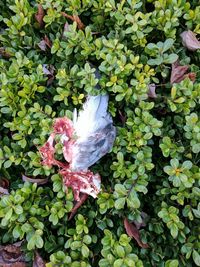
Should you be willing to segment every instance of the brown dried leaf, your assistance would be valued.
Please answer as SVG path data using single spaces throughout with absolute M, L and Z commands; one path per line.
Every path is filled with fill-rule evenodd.
M 8 263 L 0 265 L 0 267 L 27 267 L 27 264 L 24 262 L 16 262 L 14 263 L 9 263 L 11 264 Z
M 48 178 L 43 178 L 39 179 L 31 178 L 22 174 L 22 180 L 25 182 L 35 183 L 39 185 L 42 185 L 47 183 L 48 182 Z
M 66 39 L 65 33 L 66 34 L 68 31 L 69 33 L 69 25 L 67 21 L 64 26 L 64 29 L 62 34 L 62 38 L 65 39 Z
M 55 69 L 53 65 L 49 64 L 51 65 L 43 64 L 43 72 L 46 76 L 47 74 L 48 79 L 47 82 L 47 86 L 50 86 L 52 84 L 55 77 L 54 74 Z
M 38 4 L 38 10 L 36 14 L 35 13 L 35 18 L 39 24 L 41 29 L 43 26 L 44 28 L 44 23 L 43 19 L 45 15 L 44 9 L 43 8 L 41 4 Z
M 123 114 L 122 113 L 119 109 L 118 113 L 119 111 L 120 118 L 123 124 L 125 124 L 126 120 L 126 116 Z
M 36 250 L 35 255 L 32 267 L 45 267 L 45 262 L 44 261 L 37 251 Z
M 39 48 L 43 51 L 46 51 L 47 47 L 45 42 L 44 39 L 42 40 L 38 43 Z
M 51 42 L 47 36 L 46 34 L 45 36 L 38 44 L 38 45 L 42 51 L 46 51 L 47 47 L 50 48 L 52 47 L 52 43 Z
M 19 267 L 25 267 L 26 265 L 25 261 L 25 257 L 22 251 L 21 250 L 21 245 L 23 241 L 21 241 L 13 244 L 4 246 L 0 246 L 0 266 L 5 267 L 14 267 L 12 266 Z
M 0 197 L 3 195 L 8 195 L 9 194 L 8 190 L 2 187 L 0 187 Z
M 47 35 L 45 35 L 44 40 L 47 46 L 50 48 L 52 47 L 52 44 L 50 40 Z
M 157 98 L 156 91 L 155 93 L 156 85 L 154 83 L 153 84 L 149 84 L 148 87 L 149 87 L 148 96 L 150 98 Z
M 146 220 L 148 217 L 148 216 L 145 212 L 141 212 L 141 214 L 142 222 L 140 223 L 136 222 L 138 221 L 133 221 L 133 222 L 138 230 L 142 227 L 145 227 L 146 225 Z
M 5 178 L 1 178 L 0 181 L 0 187 L 4 187 L 2 188 L 7 189 L 9 188 L 9 180 Z
M 179 83 L 187 77 L 192 81 L 194 82 L 196 78 L 196 74 L 194 73 L 187 73 L 189 66 L 183 66 L 179 65 L 179 61 L 176 61 L 176 62 L 172 64 L 172 69 L 171 73 L 170 82 L 171 84 L 178 83 Z
M 9 181 L 5 178 L 1 178 L 0 181 L 0 197 L 3 195 L 8 195 L 9 193 L 8 189 L 9 187 Z
M 5 58 L 9 58 L 12 56 L 8 53 L 7 53 L 4 47 L 0 47 L 0 56 L 4 57 Z
M 88 195 L 84 193 L 81 193 L 80 196 L 80 200 L 76 202 L 76 203 L 71 211 L 70 215 L 68 219 L 69 220 L 71 220 L 73 218 L 77 211 L 87 199 L 88 197 Z
M 62 15 L 67 18 L 74 22 L 75 21 L 76 22 L 79 29 L 84 29 L 85 27 L 85 26 L 80 19 L 78 15 L 72 15 L 72 16 L 65 13 L 66 12 L 61 12 Z
M 147 248 L 149 247 L 148 244 L 145 244 L 141 241 L 140 236 L 139 230 L 132 224 L 129 222 L 127 218 L 125 218 L 124 221 L 124 225 L 126 232 L 129 237 L 133 237 L 137 242 L 139 246 L 143 248 Z
M 180 36 L 181 36 L 183 45 L 189 50 L 192 51 L 197 51 L 195 50 L 200 49 L 200 41 L 196 38 L 196 34 L 189 30 L 188 31 L 184 31 Z
M 184 79 L 184 75 L 185 75 L 188 69 L 188 66 L 184 65 L 186 66 L 183 66 L 179 65 L 179 61 L 177 60 L 176 62 L 172 64 L 172 69 L 171 73 L 170 82 L 171 84 L 175 83 L 179 83 L 180 82 Z
M 195 82 L 196 78 L 196 73 L 192 72 L 191 72 L 187 74 L 186 73 L 185 78 L 187 77 L 193 82 Z

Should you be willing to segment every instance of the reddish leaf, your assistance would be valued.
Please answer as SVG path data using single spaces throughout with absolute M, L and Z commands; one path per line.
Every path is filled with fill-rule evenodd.
M 144 244 L 141 240 L 140 238 L 140 234 L 138 230 L 133 224 L 129 222 L 127 218 L 125 218 L 124 221 L 124 225 L 126 232 L 129 237 L 133 237 L 137 242 L 139 246 L 143 248 L 147 248 L 149 247 L 148 244 Z
M 52 47 L 52 44 L 50 40 L 47 35 L 45 35 L 44 40 L 47 46 L 50 48 Z
M 187 77 L 192 81 L 194 82 L 196 77 L 196 74 L 194 73 L 187 73 L 189 67 L 185 65 L 186 66 L 183 66 L 179 65 L 179 61 L 176 61 L 176 62 L 172 64 L 172 69 L 171 73 L 170 82 L 171 84 L 178 83 L 179 83 Z
M 85 26 L 80 19 L 78 15 L 72 15 L 72 16 L 65 13 L 66 12 L 61 12 L 62 15 L 67 18 L 73 21 L 74 22 L 75 21 L 76 22 L 79 29 L 84 29 L 85 27 Z
M 35 255 L 32 267 L 45 267 L 45 262 L 44 261 L 37 251 L 36 250 Z
M 73 218 L 77 211 L 87 199 L 88 197 L 88 195 L 84 193 L 81 193 L 80 198 L 80 200 L 76 202 L 76 203 L 71 211 L 70 215 L 68 219 L 69 220 L 71 220 Z
M 154 83 L 153 84 L 149 84 L 148 87 L 149 87 L 148 96 L 150 98 L 157 98 L 156 91 L 155 93 L 156 85 Z
M 35 183 L 39 185 L 42 185 L 47 183 L 48 182 L 48 178 L 43 178 L 39 179 L 31 178 L 22 174 L 22 180 L 25 182 Z
M 197 51 L 195 50 L 200 49 L 200 43 L 198 39 L 196 38 L 196 34 L 189 30 L 188 31 L 184 31 L 180 36 L 181 36 L 183 45 L 189 50 L 192 51 Z
M 44 23 L 43 19 L 45 15 L 44 9 L 43 8 L 41 4 L 38 4 L 38 10 L 36 14 L 35 13 L 35 18 L 39 24 L 40 26 L 41 29 L 44 25 Z
M 192 72 L 191 72 L 187 74 L 186 73 L 185 78 L 187 77 L 193 82 L 195 82 L 196 78 L 196 73 Z
M 9 180 L 5 178 L 1 178 L 0 181 L 0 186 L 4 188 L 4 189 L 8 189 L 9 187 Z
M 177 60 L 176 62 L 172 64 L 172 69 L 171 73 L 170 82 L 171 84 L 175 83 L 179 83 L 180 82 L 184 79 L 184 75 L 185 75 L 188 69 L 188 66 L 183 66 L 179 65 L 179 61 Z

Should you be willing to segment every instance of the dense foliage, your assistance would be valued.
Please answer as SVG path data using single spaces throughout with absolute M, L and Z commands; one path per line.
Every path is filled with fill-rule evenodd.
M 188 29 L 200 35 L 200 1 L 172 0 L 66 0 L 0 0 L 1 21 L 0 50 L 0 154 L 1 178 L 9 182 L 9 194 L 1 197 L 0 204 L 0 242 L 3 246 L 23 239 L 22 248 L 26 256 L 27 266 L 31 265 L 36 248 L 49 267 L 56 266 L 87 267 L 92 266 L 108 267 L 143 266 L 175 267 L 180 266 L 200 266 L 199 220 L 200 216 L 200 170 L 199 166 L 200 138 L 200 50 L 191 51 L 183 46 L 180 34 Z M 94 86 L 99 82 L 103 93 L 107 92 L 110 98 L 109 110 L 117 127 L 117 137 L 112 151 L 93 166 L 92 171 L 100 173 L 102 179 L 101 192 L 96 200 L 90 197 L 78 210 L 74 218 L 68 221 L 68 216 L 74 205 L 73 194 L 70 188 L 66 191 L 56 168 L 42 166 L 38 148 L 43 145 L 49 135 L 54 118 L 65 116 L 71 118 L 74 107 L 80 109 L 87 93 L 93 93 Z M 170 82 L 172 64 L 178 60 L 180 65 L 185 65 L 195 76 L 186 75 L 180 81 Z M 48 183 L 41 185 L 22 181 L 22 174 L 35 178 L 49 178 Z M 130 230 L 125 229 L 124 218 L 134 225 L 135 235 L 131 238 Z M 94 70 L 88 62 L 99 68 L 102 77 L 99 81 L 95 78 Z M 57 143 L 56 148 L 61 157 L 61 146 Z

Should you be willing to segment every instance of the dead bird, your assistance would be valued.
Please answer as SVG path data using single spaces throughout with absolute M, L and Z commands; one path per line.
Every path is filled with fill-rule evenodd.
M 113 121 L 111 116 L 108 112 L 108 102 L 109 98 L 107 94 L 104 95 L 100 94 L 95 96 L 88 95 L 86 101 L 83 105 L 83 108 L 78 114 L 75 108 L 73 115 L 73 121 L 72 121 L 66 117 L 56 119 L 53 126 L 53 130 L 47 141 L 39 150 L 43 160 L 42 163 L 48 166 L 56 165 L 60 168 L 59 172 L 63 178 L 63 182 L 67 188 L 71 187 L 73 191 L 75 200 L 80 201 L 80 193 L 86 194 L 96 198 L 100 190 L 101 179 L 99 174 L 95 174 L 88 169 L 111 150 L 116 136 L 116 129 L 113 125 Z M 55 152 L 55 137 L 59 134 L 63 149 L 63 155 L 66 161 L 65 163 L 56 160 L 54 156 Z M 97 69 L 95 72 L 95 77 L 100 80 L 100 75 Z M 100 89 L 99 84 L 97 84 L 96 89 Z

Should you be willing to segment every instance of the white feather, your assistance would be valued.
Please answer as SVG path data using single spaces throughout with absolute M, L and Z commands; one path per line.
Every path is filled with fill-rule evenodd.
M 86 103 L 83 106 L 83 110 L 79 112 L 78 118 L 76 120 L 74 117 L 74 126 L 76 133 L 79 137 L 85 137 L 94 132 L 99 128 L 101 128 L 105 126 L 111 120 L 110 116 L 107 112 L 108 104 L 108 95 L 100 95 L 96 96 L 88 96 Z

